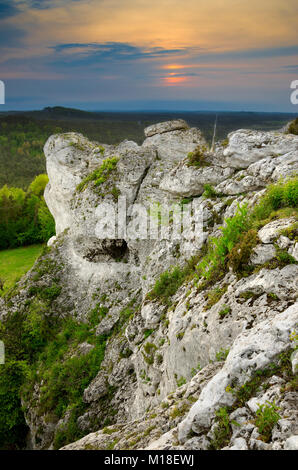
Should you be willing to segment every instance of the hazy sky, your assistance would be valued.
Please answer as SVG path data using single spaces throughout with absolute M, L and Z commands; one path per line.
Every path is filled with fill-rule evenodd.
M 1 105 L 0 110 L 38 108 L 49 105 L 61 105 L 79 107 L 85 109 L 195 109 L 287 111 L 297 112 L 298 106 L 290 103 L 290 83 L 298 78 L 298 0 L 7 0 L 0 0 L 0 78 L 6 85 L 6 106 Z

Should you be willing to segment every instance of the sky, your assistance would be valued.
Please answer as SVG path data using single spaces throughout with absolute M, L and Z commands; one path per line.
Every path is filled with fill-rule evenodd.
M 40 109 L 46 106 L 67 106 L 90 110 L 231 110 L 297 112 L 298 106 L 291 103 L 291 82 L 298 79 L 298 0 L 64 0 L 0 0 L 0 80 L 4 81 L 6 104 L 0 106 L 0 111 L 10 109 Z

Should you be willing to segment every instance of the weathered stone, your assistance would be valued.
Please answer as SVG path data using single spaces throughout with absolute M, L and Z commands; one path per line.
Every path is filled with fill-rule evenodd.
M 182 119 L 178 119 L 178 120 L 167 121 L 162 123 L 154 124 L 146 128 L 145 127 L 144 133 L 146 137 L 150 137 L 157 134 L 162 134 L 166 132 L 169 132 L 177 130 L 184 130 L 189 128 L 188 124 L 183 120 Z
M 288 440 L 285 441 L 284 448 L 286 450 L 298 450 L 298 435 L 294 436 L 292 436 L 286 439 Z
M 298 150 L 298 136 L 287 134 L 287 135 L 276 132 L 267 132 L 242 129 L 231 133 L 228 136 L 229 143 L 223 152 L 226 158 L 227 165 L 234 168 L 246 168 L 251 164 L 259 160 L 270 157 L 278 157 L 289 153 L 289 152 Z
M 252 250 L 252 254 L 250 258 L 250 262 L 255 265 L 262 265 L 267 262 L 274 258 L 276 254 L 276 251 L 274 245 L 268 244 L 266 245 L 258 245 Z
M 175 196 L 183 197 L 201 195 L 204 191 L 204 185 L 209 184 L 214 185 L 221 181 L 226 179 L 233 174 L 233 170 L 228 168 L 222 168 L 218 166 L 208 166 L 200 168 L 184 165 L 179 165 L 165 176 L 160 184 L 160 189 L 168 192 Z
M 229 406 L 234 403 L 235 397 L 227 391 L 227 388 L 235 379 L 238 384 L 244 384 L 255 370 L 264 368 L 278 354 L 286 350 L 290 345 L 290 335 L 294 328 L 298 320 L 298 302 L 290 307 L 277 317 L 269 321 L 265 320 L 250 330 L 238 336 L 234 343 L 232 348 L 222 369 L 207 385 L 203 390 L 198 401 L 194 404 L 186 418 L 179 426 L 179 432 L 178 436 L 181 443 L 185 442 L 187 436 L 191 429 L 198 433 L 203 433 L 205 429 L 209 427 L 211 422 L 211 418 L 217 408 L 224 406 Z
M 224 219 L 235 215 L 239 204 L 253 208 L 263 195 L 267 184 L 294 173 L 297 163 L 297 137 L 286 137 L 282 134 L 240 130 L 232 136 L 226 150 L 217 144 L 214 153 L 207 152 L 206 166 L 199 168 L 187 166 L 187 154 L 207 144 L 201 132 L 180 121 L 159 124 L 146 131 L 147 137 L 142 146 L 126 141 L 116 146 L 98 145 L 75 133 L 50 137 L 45 147 L 50 181 L 46 191 L 46 198 L 56 220 L 57 236 L 49 241 L 50 249 L 45 261 L 57 267 L 54 273 L 48 272 L 36 282 L 40 270 L 37 266 L 19 283 L 18 291 L 8 302 L 0 297 L 0 319 L 12 310 L 27 313 L 26 306 L 32 299 L 32 285 L 43 288 L 57 282 L 63 287 L 50 312 L 62 316 L 67 315 L 90 324 L 93 334 L 106 336 L 105 353 L 97 374 L 81 394 L 87 408 L 77 420 L 78 429 L 85 435 L 81 440 L 68 445 L 67 449 L 209 449 L 217 425 L 216 410 L 234 403 L 235 394 L 233 389 L 244 384 L 256 371 L 277 360 L 279 353 L 293 348 L 293 331 L 297 329 L 297 286 L 298 266 L 290 263 L 283 268 L 263 269 L 239 280 L 231 270 L 215 284 L 197 289 L 197 279 L 190 276 L 176 292 L 163 303 L 147 295 L 162 272 L 175 266 L 182 268 L 191 255 L 198 255 L 206 240 L 221 236 Z M 216 190 L 231 197 L 196 197 L 194 201 L 203 207 L 204 231 L 198 242 L 189 228 L 182 240 L 129 238 L 126 234 L 116 239 L 98 237 L 96 230 L 98 220 L 96 209 L 101 202 L 113 204 L 118 195 L 126 198 L 128 204 L 141 204 L 147 214 L 151 204 L 162 205 L 180 204 L 180 197 L 201 195 L 206 183 L 214 185 Z M 225 449 L 283 449 L 286 438 L 297 435 L 297 394 L 283 371 L 283 377 L 265 377 L 261 387 L 230 415 L 232 438 Z M 41 388 L 46 384 L 37 378 L 30 401 L 22 397 L 33 449 L 51 449 L 56 436 L 68 426 L 71 415 L 70 407 L 58 421 L 53 413 L 43 416 L 41 412 Z M 257 245 L 251 260 L 258 265 L 265 263 L 275 255 L 274 243 L 297 259 L 295 242 L 280 234 L 280 230 L 292 223 L 293 218 L 274 221 L 263 228 L 264 245 Z M 263 444 L 254 421 L 257 407 L 267 401 L 276 401 L 281 418 L 273 428 L 271 441 Z M 91 181 L 81 192 L 77 186 L 106 159 L 115 156 L 119 157 L 115 170 L 101 187 L 95 188 Z M 89 353 L 94 346 L 85 342 L 67 350 L 66 358 Z M 296 368 L 296 352 L 292 356 L 292 367 Z M 196 221 L 192 213 L 189 219 L 190 225 Z M 247 170 L 235 172 L 242 164 Z M 132 213 L 127 217 L 131 228 Z M 108 421 L 115 423 L 105 428 Z M 109 216 L 113 217 L 111 206 Z
M 281 219 L 275 220 L 267 224 L 261 229 L 258 232 L 258 236 L 262 243 L 271 243 L 280 235 L 280 231 L 290 226 L 295 222 L 295 218 L 290 218 L 286 219 Z

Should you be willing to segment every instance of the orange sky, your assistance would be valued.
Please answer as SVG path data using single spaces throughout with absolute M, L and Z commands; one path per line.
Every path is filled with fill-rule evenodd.
M 17 79 L 64 80 L 75 72 L 81 79 L 95 77 L 95 71 L 100 70 L 97 75 L 100 85 L 105 77 L 114 77 L 110 81 L 121 80 L 129 83 L 129 78 L 135 82 L 134 88 L 141 86 L 142 70 L 145 76 L 143 81 L 144 91 L 150 95 L 146 79 L 150 76 L 150 87 L 189 89 L 197 87 L 200 92 L 207 82 L 206 94 L 213 86 L 213 81 L 217 79 L 217 86 L 228 81 L 227 76 L 233 74 L 236 85 L 242 82 L 245 73 L 247 85 L 255 88 L 258 82 L 274 88 L 289 78 L 289 69 L 295 76 L 298 53 L 297 43 L 298 4 L 297 0 L 186 0 L 57 0 L 40 0 L 34 9 L 30 0 L 4 0 L 4 14 L 0 22 L 3 31 L 0 61 L 0 79 Z M 96 48 L 111 44 L 113 50 L 99 54 Z M 272 76 L 268 85 L 268 76 L 270 72 L 279 76 Z M 15 12 L 7 13 L 12 6 Z

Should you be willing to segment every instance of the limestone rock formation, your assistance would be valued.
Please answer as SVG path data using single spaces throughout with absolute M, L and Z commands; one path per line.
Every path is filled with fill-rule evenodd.
M 297 449 L 297 393 L 294 383 L 297 366 L 296 342 L 298 318 L 297 289 L 298 268 L 297 240 L 294 211 L 276 214 L 256 228 L 237 253 L 233 252 L 223 268 L 219 267 L 212 283 L 200 279 L 198 264 L 204 257 L 211 240 L 219 240 L 228 218 L 234 217 L 240 207 L 251 211 L 265 194 L 267 185 L 294 177 L 297 172 L 298 158 L 298 137 L 285 133 L 241 130 L 229 134 L 227 145 L 218 144 L 214 152 L 206 150 L 204 164 L 193 165 L 188 154 L 208 146 L 202 133 L 179 120 L 151 125 L 145 132 L 146 138 L 141 146 L 129 141 L 114 146 L 91 142 L 80 134 L 72 133 L 51 136 L 45 146 L 49 182 L 44 197 L 56 221 L 56 237 L 50 240 L 48 249 L 7 300 L 0 300 L 0 318 L 5 319 L 12 312 L 19 312 L 26 317 L 39 310 L 45 318 L 70 318 L 90 329 L 88 337 L 80 333 L 78 341 L 62 350 L 60 361 L 93 357 L 100 341 L 104 348 L 98 367 L 83 387 L 80 405 L 55 403 L 55 411 L 45 399 L 49 379 L 40 363 L 32 379 L 30 393 L 22 393 L 22 401 L 32 449 L 64 448 L 69 449 Z M 268 403 L 277 405 L 279 416 L 267 437 L 260 435 L 255 412 Z M 191 208 L 183 222 L 184 236 L 172 238 L 163 230 L 163 217 L 159 211 L 162 206 L 173 207 L 167 220 L 172 231 L 176 228 L 175 210 Z M 222 442 L 217 439 L 221 413 L 227 413 L 230 430 Z M 197 221 L 193 203 L 201 207 L 202 223 L 197 240 L 191 229 Z M 147 238 L 141 230 L 157 222 L 161 235 Z M 237 255 L 249 245 L 245 266 L 236 267 Z M 137 206 L 144 218 L 135 222 L 134 211 Z M 69 437 L 68 428 L 78 430 L 75 439 Z M 125 213 L 125 231 L 120 223 Z M 125 200 L 126 207 L 115 204 Z

